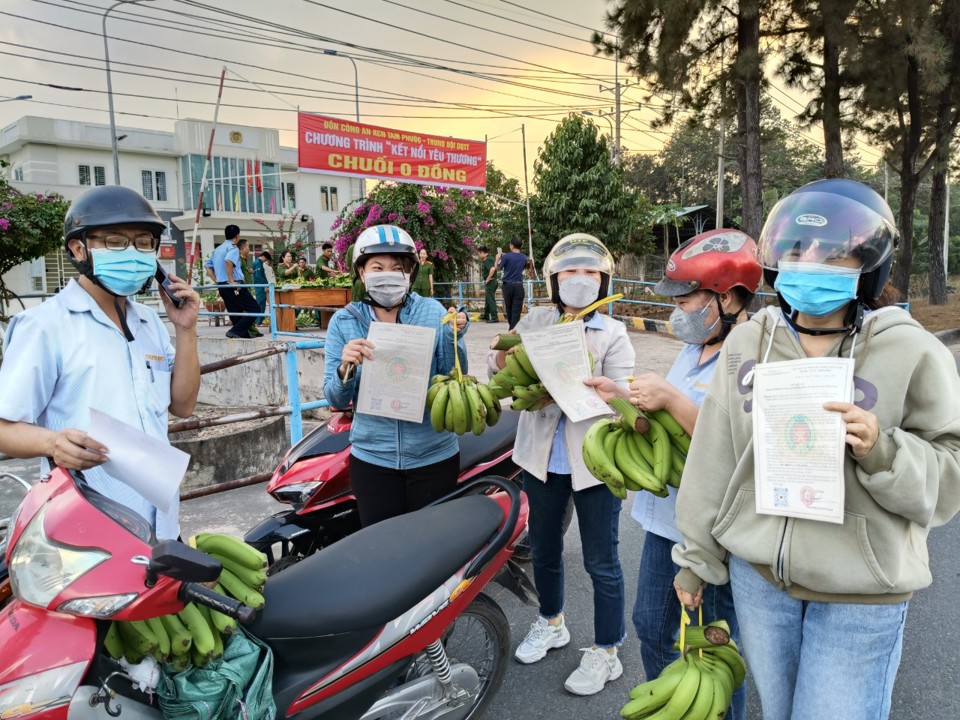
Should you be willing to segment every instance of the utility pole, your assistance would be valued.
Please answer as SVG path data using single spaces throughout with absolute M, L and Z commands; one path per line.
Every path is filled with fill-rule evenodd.
M 618 68 L 619 66 L 619 37 L 618 39 L 615 57 L 615 84 L 611 87 L 604 87 L 601 83 L 599 86 L 599 92 L 611 92 L 614 94 L 615 104 L 614 113 L 615 117 L 614 130 L 614 163 L 619 166 L 621 163 L 621 97 L 623 93 L 629 85 L 629 82 L 621 84 L 619 80 Z
M 722 228 L 724 223 L 724 185 L 725 179 L 724 175 L 725 163 L 725 115 L 723 106 L 724 96 L 724 77 L 721 73 L 720 109 L 720 119 L 718 165 L 717 195 L 716 208 L 715 228 Z M 720 65 L 721 71 L 723 74 L 724 62 L 724 43 L 721 41 L 721 61 Z M 721 35 L 725 33 L 725 28 L 722 24 Z

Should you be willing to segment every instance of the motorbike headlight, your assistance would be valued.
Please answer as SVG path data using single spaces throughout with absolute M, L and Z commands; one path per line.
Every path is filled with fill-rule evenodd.
M 102 618 L 110 618 L 137 598 L 138 593 L 128 593 L 123 594 L 73 599 L 61 605 L 58 610 L 65 613 Z
M 26 603 L 46 608 L 52 600 L 77 579 L 110 557 L 109 553 L 100 550 L 72 548 L 55 542 L 46 536 L 43 528 L 46 506 L 34 517 L 23 532 L 12 552 L 9 570 L 11 584 L 14 594 Z
M 284 503 L 301 504 L 305 503 L 319 486 L 323 484 L 323 481 L 306 482 L 294 484 L 276 489 L 272 494 L 277 501 Z

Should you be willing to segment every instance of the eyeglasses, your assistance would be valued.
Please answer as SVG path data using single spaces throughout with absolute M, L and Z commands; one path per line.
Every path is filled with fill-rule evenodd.
M 107 250 L 120 251 L 124 250 L 131 245 L 140 252 L 149 253 L 155 252 L 159 246 L 160 242 L 159 238 L 148 232 L 141 232 L 132 237 L 119 234 L 93 235 L 86 235 L 85 240 L 102 243 Z

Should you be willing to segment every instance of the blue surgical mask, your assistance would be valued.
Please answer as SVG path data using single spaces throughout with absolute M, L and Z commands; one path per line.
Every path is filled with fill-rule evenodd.
M 857 297 L 860 269 L 815 263 L 781 261 L 778 266 L 779 273 L 774 285 L 775 289 L 791 307 L 799 312 L 812 317 L 825 317 L 843 308 Z
M 89 250 L 93 266 L 93 274 L 106 289 L 119 296 L 130 296 L 136 294 L 140 289 L 156 272 L 156 256 L 152 253 L 140 252 L 132 246 L 120 251 L 103 248 L 93 248 Z

